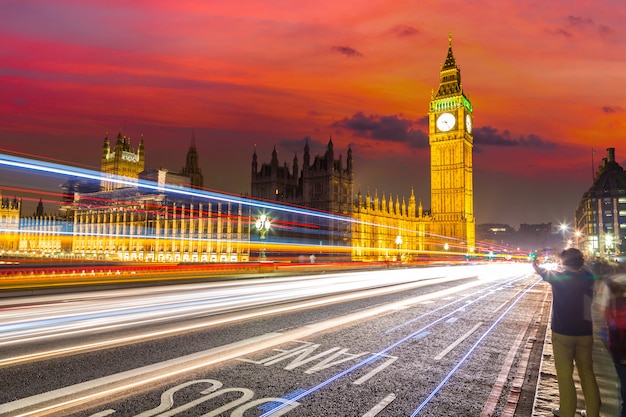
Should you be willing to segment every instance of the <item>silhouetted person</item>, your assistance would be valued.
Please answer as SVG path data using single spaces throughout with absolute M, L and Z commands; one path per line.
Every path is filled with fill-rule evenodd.
M 553 409 L 553 415 L 563 417 L 574 417 L 576 412 L 577 395 L 573 377 L 574 362 L 578 372 L 585 400 L 586 416 L 591 417 L 599 417 L 600 403 L 599 390 L 593 368 L 592 350 L 593 346 L 593 326 L 591 314 L 591 306 L 595 283 L 594 275 L 585 267 L 583 254 L 578 249 L 568 248 L 560 254 L 560 265 L 557 269 L 551 270 L 540 267 L 535 259 L 533 267 L 542 278 L 551 285 L 553 296 L 551 325 L 553 350 L 559 393 L 559 408 Z

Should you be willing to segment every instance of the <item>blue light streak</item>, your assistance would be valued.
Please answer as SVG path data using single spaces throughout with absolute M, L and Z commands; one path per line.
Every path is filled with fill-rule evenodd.
M 482 342 L 493 330 L 510 311 L 533 287 L 542 280 L 537 280 L 528 288 L 518 296 L 515 300 L 492 324 L 480 337 L 461 359 L 443 379 L 438 385 L 415 410 L 409 417 L 414 417 L 418 415 L 443 387 L 454 374 Z
M 162 185 L 152 181 L 142 180 L 133 180 L 120 176 L 105 177 L 98 171 L 72 167 L 60 164 L 14 156 L 0 153 L 0 165 L 22 169 L 39 173 L 64 175 L 99 181 L 103 180 L 131 187 L 139 187 L 154 191 L 165 192 L 189 197 L 206 198 L 213 199 L 221 202 L 242 204 L 265 209 L 310 216 L 332 220 L 354 222 L 354 220 L 348 217 L 272 203 L 265 201 L 257 200 L 204 190 L 200 190 Z
M 524 276 L 520 276 L 519 278 L 513 279 L 509 281 L 505 284 L 498 283 L 493 285 L 458 298 L 451 302 L 429 311 L 419 316 L 413 318 L 405 322 L 391 328 L 384 332 L 388 334 L 403 327 L 439 311 L 447 308 L 452 305 L 472 297 L 485 291 L 491 291 L 492 289 L 497 287 L 502 288 L 506 286 L 521 280 L 524 279 Z M 460 307 L 457 311 L 464 307 Z
M 121 176 L 103 176 L 101 172 L 83 168 L 74 167 L 57 163 L 0 153 L 0 165 L 11 167 L 46 175 L 55 174 L 97 181 L 105 181 L 125 186 L 142 188 L 148 190 L 179 195 L 189 197 L 212 199 L 220 202 L 241 204 L 259 209 L 272 210 L 280 212 L 311 216 L 317 218 L 350 223 L 355 223 L 393 230 L 403 234 L 412 231 L 395 226 L 362 221 L 349 217 L 300 207 L 274 203 L 263 200 L 259 200 L 204 190 L 186 188 L 159 184 L 153 181 L 138 179 L 131 179 Z M 426 233 L 425 235 L 437 238 L 442 236 Z
M 387 355 L 390 351 L 424 333 L 431 327 L 447 319 L 466 306 L 477 302 L 491 293 L 488 293 L 443 316 L 402 338 L 378 352 L 371 355 L 360 362 L 306 390 L 295 396 L 290 400 L 263 414 L 258 417 L 269 417 L 275 412 L 299 400 L 308 396 L 341 378 L 364 366 L 375 362 Z M 513 302 L 493 324 L 481 337 L 478 341 L 445 378 L 410 417 L 415 416 L 436 394 L 479 344 L 493 329 L 521 298 L 541 280 L 537 280 Z M 504 283 L 495 285 L 503 288 L 522 278 L 515 278 Z

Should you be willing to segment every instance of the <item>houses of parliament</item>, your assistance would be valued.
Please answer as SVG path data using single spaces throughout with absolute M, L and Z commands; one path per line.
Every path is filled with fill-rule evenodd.
M 302 170 L 295 155 L 291 171 L 286 162 L 281 167 L 275 147 L 270 162 L 259 165 L 256 149 L 252 161 L 251 196 L 301 205 L 351 217 L 354 221 L 351 228 L 351 256 L 353 260 L 368 260 L 388 257 L 390 253 L 418 253 L 422 251 L 451 251 L 469 253 L 474 251 L 476 241 L 473 196 L 473 138 L 472 133 L 473 109 L 470 101 L 462 89 L 461 74 L 453 54 L 451 35 L 446 58 L 441 68 L 439 87 L 431 96 L 429 112 L 429 133 L 431 180 L 431 210 L 424 210 L 412 191 L 408 198 L 388 195 L 362 195 L 359 190 L 355 196 L 353 176 L 355 170 L 352 149 L 348 148 L 345 164 L 341 156 L 336 160 L 333 140 L 329 140 L 325 154 L 311 159 L 308 141 L 305 145 Z
M 3 248 L 27 252 L 42 251 L 78 254 L 84 257 L 153 262 L 244 262 L 251 259 L 251 242 L 255 235 L 253 214 L 248 206 L 240 201 L 210 201 L 197 196 L 161 192 L 158 186 L 201 189 L 204 185 L 193 135 L 183 169 L 179 172 L 145 168 L 145 157 L 149 149 L 142 138 L 135 149 L 129 139 L 120 133 L 114 142 L 106 136 L 102 147 L 100 184 L 72 179 L 63 184 L 64 194 L 59 218 L 45 215 L 41 207 L 33 217 L 19 219 L 22 205 L 16 200 L 1 199 L 3 225 L 15 225 Z M 473 195 L 473 108 L 462 87 L 460 71 L 455 60 L 450 36 L 446 58 L 440 69 L 439 87 L 432 93 L 428 114 L 431 181 L 431 208 L 425 210 L 412 191 L 408 197 L 354 193 L 355 158 L 349 146 L 345 161 L 335 150 L 332 138 L 328 142 L 325 154 L 313 157 L 306 142 L 301 166 L 296 154 L 291 164 L 280 164 L 275 147 L 269 163 L 259 162 L 256 148 L 252 154 L 250 198 L 298 207 L 304 207 L 349 219 L 345 222 L 330 220 L 320 244 L 344 247 L 346 256 L 355 261 L 386 260 L 393 256 L 416 256 L 419 252 L 444 250 L 462 253 L 471 253 L 475 246 L 475 225 Z M 144 180 L 158 185 L 147 191 L 142 186 Z

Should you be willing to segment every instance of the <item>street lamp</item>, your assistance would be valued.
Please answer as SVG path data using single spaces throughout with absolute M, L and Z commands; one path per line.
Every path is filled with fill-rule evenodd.
M 263 214 L 257 219 L 255 224 L 256 228 L 259 233 L 261 240 L 265 240 L 266 234 L 271 228 L 271 224 L 270 220 L 267 215 Z M 265 259 L 266 257 L 265 251 L 265 247 L 263 247 L 260 254 L 260 259 Z
M 397 246 L 397 251 L 399 260 L 401 260 L 401 246 L 403 242 L 401 235 L 398 235 L 395 240 L 395 242 Z
M 565 242 L 565 233 L 568 229 L 568 225 L 566 224 L 560 224 L 559 228 L 562 233 L 562 241 Z
M 613 249 L 613 245 L 614 241 L 613 240 L 613 236 L 607 234 L 605 237 L 605 248 L 607 256 L 609 256 L 610 258 Z

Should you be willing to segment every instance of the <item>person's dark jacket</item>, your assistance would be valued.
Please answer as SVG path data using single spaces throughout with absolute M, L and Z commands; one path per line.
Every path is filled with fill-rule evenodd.
M 557 333 L 570 336 L 586 336 L 593 335 L 593 325 L 591 315 L 591 306 L 595 283 L 594 275 L 585 268 L 574 270 L 567 268 L 556 270 L 547 270 L 534 264 L 536 272 L 547 282 L 551 285 L 553 296 L 551 329 Z

